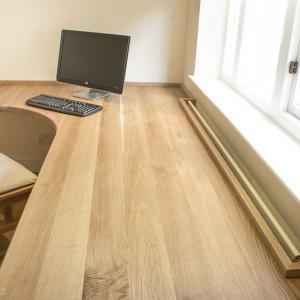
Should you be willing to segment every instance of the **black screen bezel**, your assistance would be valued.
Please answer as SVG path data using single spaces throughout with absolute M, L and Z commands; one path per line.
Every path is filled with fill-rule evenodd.
M 61 34 L 60 47 L 56 79 L 58 81 L 77 85 L 106 91 L 115 93 L 122 94 L 123 90 L 124 83 L 126 71 L 128 56 L 130 41 L 130 36 L 111 34 L 80 31 L 72 30 L 62 30 Z M 89 82 L 78 80 L 71 78 L 62 77 L 60 73 L 61 73 L 62 57 L 63 52 L 64 40 L 66 34 L 71 34 L 88 36 L 101 37 L 105 36 L 110 38 L 121 39 L 127 41 L 127 46 L 124 67 L 122 71 L 122 81 L 121 85 L 116 88 L 111 86 L 107 86 L 100 83 L 93 82 Z

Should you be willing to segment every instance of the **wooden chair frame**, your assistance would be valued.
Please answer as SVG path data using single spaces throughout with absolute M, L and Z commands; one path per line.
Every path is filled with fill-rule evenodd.
M 34 185 L 35 184 L 31 184 L 24 187 L 18 188 L 14 190 L 10 191 L 0 194 L 0 208 L 3 208 L 4 216 L 4 221 L 0 222 L 0 234 L 13 230 L 17 227 L 18 221 L 13 219 L 12 205 L 21 201 L 27 201 L 27 200 Z

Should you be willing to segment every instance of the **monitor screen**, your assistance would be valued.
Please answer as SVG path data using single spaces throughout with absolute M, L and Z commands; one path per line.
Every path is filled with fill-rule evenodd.
M 63 30 L 62 32 L 59 58 L 57 74 L 57 80 L 78 85 L 121 94 L 123 90 L 127 61 L 130 40 L 129 36 L 99 33 L 83 32 L 79 31 Z

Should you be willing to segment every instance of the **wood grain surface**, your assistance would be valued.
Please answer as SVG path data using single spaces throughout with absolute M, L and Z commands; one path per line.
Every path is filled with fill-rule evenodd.
M 300 281 L 285 279 L 275 261 L 234 193 L 217 168 L 204 147 L 199 140 L 178 104 L 178 98 L 184 95 L 179 88 L 127 87 L 122 98 L 115 97 L 104 103 L 95 185 L 86 268 L 84 291 L 84 299 L 298 299 L 300 294 Z
M 24 104 L 25 100 L 33 96 L 43 93 L 69 97 L 74 90 L 73 86 L 22 85 L 14 86 L 4 86 L 0 86 L 0 111 L 18 111 L 23 110 L 24 113 L 37 113 L 58 129 L 55 137 L 27 204 L 0 270 L 0 299 L 80 299 L 82 295 L 89 226 L 93 192 L 94 178 L 102 113 L 95 114 L 87 118 L 80 118 L 72 116 L 29 107 Z
M 300 279 L 285 279 L 275 261 L 237 198 L 193 130 L 178 102 L 178 98 L 186 96 L 178 87 L 141 87 L 127 86 L 123 96 L 112 96 L 104 100 L 104 113 L 81 119 L 46 111 L 41 114 L 51 119 L 57 128 L 57 134 L 46 159 L 33 192 L 28 202 L 7 255 L 0 270 L 0 299 L 115 299 L 300 299 Z M 2 85 L 0 89 L 0 107 L 7 110 L 7 106 L 42 113 L 37 109 L 25 107 L 23 103 L 26 98 L 42 92 L 69 97 L 74 88 L 66 85 Z

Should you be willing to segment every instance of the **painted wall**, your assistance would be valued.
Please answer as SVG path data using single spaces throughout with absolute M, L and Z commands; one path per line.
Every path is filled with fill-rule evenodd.
M 184 75 L 183 82 L 184 84 L 189 75 L 194 74 L 195 68 L 196 58 L 197 60 L 196 54 L 198 35 L 198 28 L 200 8 L 200 0 L 188 0 L 188 13 L 187 24 L 186 41 L 186 45 L 184 61 Z
M 220 133 L 223 139 L 229 143 L 234 153 L 244 164 L 256 181 L 259 182 L 265 193 L 272 199 L 272 203 L 277 209 L 300 241 L 300 236 L 299 215 L 300 209 L 298 201 L 295 197 L 264 161 L 248 143 L 244 138 L 234 127 L 231 123 L 210 100 L 201 93 L 198 87 L 194 85 L 188 76 L 194 74 L 194 69 L 196 62 L 205 69 L 208 64 L 204 57 L 197 57 L 196 52 L 197 45 L 199 44 L 198 37 L 199 14 L 206 6 L 200 7 L 200 0 L 189 0 L 189 7 L 187 35 L 187 49 L 185 57 L 184 85 L 191 94 L 198 100 L 197 104 L 200 105 Z M 199 34 L 208 34 L 209 29 L 205 28 L 200 28 Z M 211 40 L 208 39 L 208 46 L 212 49 L 216 47 Z M 210 5 L 217 4 L 218 0 L 210 0 L 206 2 Z
M 67 29 L 124 34 L 132 37 L 126 80 L 132 82 L 182 82 L 187 10 L 187 0 L 179 0 L 75 0 L 10 0 L 1 2 L 0 17 L 1 38 L 0 61 L 0 80 L 55 80 L 60 36 L 60 30 Z

